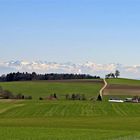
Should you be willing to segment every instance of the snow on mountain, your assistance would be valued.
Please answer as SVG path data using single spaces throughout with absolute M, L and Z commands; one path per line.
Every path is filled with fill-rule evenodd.
M 34 72 L 32 71 L 39 73 L 84 73 L 88 74 L 104 76 L 106 74 L 110 72 L 114 72 L 116 69 L 120 70 L 122 78 L 123 77 L 135 78 L 138 77 L 140 74 L 140 65 L 128 66 L 120 64 L 110 63 L 112 64 L 98 64 L 94 62 L 87 62 L 79 64 L 75 64 L 70 62 L 65 63 L 61 63 L 42 61 L 31 61 L 33 62 L 25 61 L 18 61 L 20 60 L 15 61 L 11 60 L 13 61 L 1 62 L 0 63 L 0 74 L 5 74 L 11 72 L 18 72 L 16 71 L 25 72 Z

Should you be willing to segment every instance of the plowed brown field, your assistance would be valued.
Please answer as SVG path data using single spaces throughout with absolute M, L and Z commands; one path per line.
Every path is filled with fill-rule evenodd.
M 128 85 L 113 84 L 109 84 L 106 88 L 103 93 L 103 95 L 127 95 L 136 96 L 136 95 L 140 96 L 140 86 Z

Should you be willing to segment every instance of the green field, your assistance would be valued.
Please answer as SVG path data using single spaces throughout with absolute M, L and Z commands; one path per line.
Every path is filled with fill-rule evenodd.
M 35 99 L 39 99 L 39 97 L 46 97 L 52 94 L 56 93 L 60 99 L 64 99 L 66 94 L 74 94 L 72 93 L 79 94 L 84 94 L 89 98 L 93 96 L 97 96 L 98 93 L 103 84 L 102 80 L 77 80 L 77 82 L 73 80 L 68 80 L 64 81 L 59 81 L 55 82 L 51 81 L 50 82 L 42 81 L 17 82 L 6 82 L 0 83 L 0 87 L 1 85 L 4 89 L 12 91 L 14 94 L 18 94 L 20 93 L 26 95 L 30 95 Z
M 140 119 L 140 104 L 125 103 L 119 104 L 114 103 L 110 103 L 106 101 L 101 102 L 93 101 L 67 101 L 63 98 L 57 101 L 49 101 L 47 100 L 39 101 L 37 97 L 49 95 L 52 91 L 58 93 L 60 97 L 63 97 L 64 93 L 69 92 L 80 93 L 84 93 L 89 97 L 93 96 L 97 96 L 101 87 L 102 87 L 102 83 L 94 82 L 93 83 L 87 82 L 69 82 L 65 83 L 61 82 L 55 83 L 57 82 L 43 82 L 38 81 L 34 82 L 20 82 L 0 83 L 0 84 L 4 89 L 8 89 L 16 93 L 25 93 L 33 96 L 33 100 L 0 100 L 0 139 L 5 140 L 140 140 L 140 129 L 139 125 Z
M 108 84 L 116 84 L 125 85 L 136 86 L 140 86 L 140 80 L 127 79 L 119 78 L 117 79 L 109 79 L 107 80 Z

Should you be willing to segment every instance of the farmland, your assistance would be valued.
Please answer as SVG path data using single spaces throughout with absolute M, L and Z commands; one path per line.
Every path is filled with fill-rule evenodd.
M 140 94 L 140 82 L 139 80 L 123 79 L 109 79 L 108 81 L 107 79 L 108 85 L 105 91 L 104 90 L 104 95 L 123 95 L 127 96 L 125 95 L 130 96 L 139 96 Z
M 87 97 L 97 96 L 98 93 L 100 89 L 103 85 L 103 81 L 101 80 L 59 80 L 61 81 L 57 80 L 59 81 L 38 81 L 20 82 L 1 82 L 0 85 L 1 86 L 5 89 L 12 91 L 14 94 L 18 94 L 20 93 L 25 95 L 29 95 L 33 97 L 35 99 L 39 99 L 40 96 L 45 97 L 55 93 L 62 99 L 66 97 L 64 96 L 67 94 L 74 94 L 72 93 L 79 94 L 86 94 Z
M 2 140 L 40 140 L 44 139 L 51 140 L 111 140 L 133 140 L 131 139 L 140 140 L 140 129 L 139 125 L 140 119 L 139 117 L 140 113 L 140 104 L 135 104 L 129 103 L 119 104 L 109 103 L 106 101 L 101 102 L 93 101 L 85 100 L 87 101 L 73 101 L 69 100 L 67 101 L 62 97 L 66 92 L 73 93 L 84 93 L 88 97 L 97 96 L 100 89 L 103 85 L 102 81 L 88 81 L 67 81 L 47 82 L 43 81 L 27 82 L 18 82 L 0 83 L 1 86 L 5 89 L 7 89 L 15 93 L 22 93 L 33 96 L 33 100 L 0 100 L 0 134 Z M 46 96 L 54 92 L 59 94 L 60 99 L 55 101 L 45 100 L 41 101 L 37 98 L 41 96 Z M 124 82 L 119 84 L 126 84 Z

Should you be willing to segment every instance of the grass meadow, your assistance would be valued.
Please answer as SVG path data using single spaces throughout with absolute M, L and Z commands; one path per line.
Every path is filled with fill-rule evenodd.
M 103 102 L 91 101 L 88 100 L 84 101 L 66 101 L 63 97 L 65 93 L 84 93 L 88 97 L 97 96 L 101 87 L 102 87 L 102 82 L 79 82 L 70 82 L 66 83 L 52 82 L 43 82 L 38 81 L 34 82 L 18 82 L 0 83 L 2 87 L 16 93 L 21 93 L 34 96 L 32 100 L 0 100 L 0 139 L 5 140 L 69 140 L 140 140 L 140 129 L 139 125 L 140 119 L 140 104 L 124 103 L 110 103 L 105 100 Z M 62 98 L 56 101 L 51 101 L 45 100 L 41 101 L 37 99 L 41 96 L 46 96 L 55 91 Z
M 101 80 L 77 80 L 77 82 L 74 80 L 67 80 L 65 81 L 48 81 L 50 82 L 44 81 L 38 81 L 20 82 L 4 82 L 0 83 L 0 87 L 1 85 L 4 89 L 9 90 L 16 94 L 20 94 L 19 93 L 26 95 L 31 95 L 34 99 L 38 99 L 40 96 L 45 97 L 50 96 L 48 95 L 52 94 L 56 93 L 59 98 L 64 99 L 66 94 L 74 94 L 72 93 L 79 94 L 84 94 L 89 98 L 93 96 L 97 96 L 98 93 L 100 89 L 103 85 L 103 81 Z

